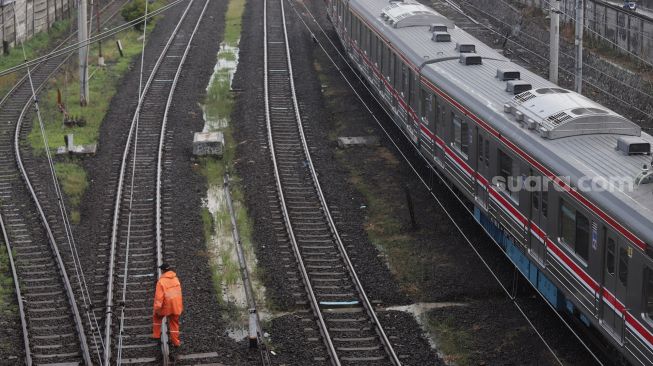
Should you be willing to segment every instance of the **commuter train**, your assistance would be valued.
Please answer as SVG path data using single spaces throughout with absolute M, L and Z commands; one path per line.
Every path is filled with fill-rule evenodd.
M 403 2 L 383 0 L 326 0 L 328 14 L 347 53 L 399 126 L 431 166 L 445 176 L 468 200 L 477 221 L 501 247 L 525 277 L 559 312 L 568 311 L 588 326 L 599 331 L 614 348 L 619 350 L 621 360 L 640 365 L 653 365 L 653 172 L 650 168 L 653 137 L 643 132 L 639 126 L 607 108 L 577 93 L 561 88 L 516 64 L 456 26 L 453 22 L 426 6 L 407 0 Z

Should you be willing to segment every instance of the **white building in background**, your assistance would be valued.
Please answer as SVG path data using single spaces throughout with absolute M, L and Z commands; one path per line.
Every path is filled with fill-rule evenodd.
M 35 34 L 48 29 L 57 21 L 69 18 L 74 14 L 73 8 L 76 0 L 0 0 L 0 38 L 3 43 L 3 48 L 12 46 L 17 42 L 31 38 Z

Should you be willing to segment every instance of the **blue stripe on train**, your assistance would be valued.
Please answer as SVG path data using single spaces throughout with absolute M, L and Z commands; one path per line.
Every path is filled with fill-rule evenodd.
M 572 313 L 574 308 L 568 309 L 570 302 L 566 301 L 565 296 L 529 258 L 516 246 L 511 238 L 505 234 L 503 230 L 493 223 L 491 219 L 484 214 L 478 207 L 474 207 L 474 216 L 477 222 L 487 231 L 494 241 L 500 245 L 508 257 L 518 269 L 545 298 L 558 310 L 566 309 Z

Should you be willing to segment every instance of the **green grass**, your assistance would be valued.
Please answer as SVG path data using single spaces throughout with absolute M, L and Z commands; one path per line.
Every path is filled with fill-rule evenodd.
M 227 11 L 225 17 L 225 32 L 223 42 L 229 45 L 233 46 L 237 45 L 240 38 L 241 31 L 242 27 L 242 15 L 244 11 L 246 0 L 230 0 Z
M 74 134 L 75 145 L 97 144 L 101 124 L 108 110 L 111 99 L 116 93 L 122 76 L 128 71 L 132 58 L 140 54 L 141 50 L 141 42 L 137 39 L 142 33 L 132 30 L 120 33 L 119 38 L 122 42 L 123 46 L 124 57 L 120 57 L 113 40 L 105 41 L 103 53 L 107 66 L 102 68 L 96 66 L 97 51 L 91 50 L 93 57 L 89 62 L 90 68 L 88 74 L 92 76 L 89 81 L 89 104 L 82 108 L 79 103 L 79 91 L 77 70 L 76 65 L 70 65 L 64 68 L 54 79 L 50 81 L 48 90 L 41 98 L 41 113 L 51 151 L 64 144 L 64 136 L 70 133 Z M 85 119 L 86 125 L 82 127 L 64 127 L 63 122 L 64 117 L 57 104 L 57 97 L 58 89 L 62 95 L 62 101 L 68 114 L 73 117 Z M 44 144 L 38 124 L 34 123 L 33 128 L 28 138 L 30 144 L 36 153 L 43 152 Z
M 471 351 L 471 335 L 467 332 L 458 328 L 454 317 L 448 317 L 442 320 L 437 320 L 429 316 L 428 325 L 432 333 L 435 333 L 437 345 L 440 352 L 442 352 L 444 359 L 448 364 L 452 363 L 458 366 L 464 366 L 471 365 L 471 361 L 469 352 Z
M 78 208 L 84 194 L 88 186 L 87 176 L 85 170 L 80 165 L 71 162 L 67 163 L 55 163 L 55 170 L 62 189 L 69 201 L 71 214 L 71 221 L 74 223 L 79 223 L 81 217 Z
M 54 23 L 48 32 L 40 32 L 30 39 L 24 42 L 25 54 L 27 59 L 32 59 L 42 54 L 61 40 L 67 33 L 70 27 L 71 20 L 63 20 Z M 10 54 L 0 55 L 0 70 L 5 70 L 23 63 L 25 59 L 23 55 L 23 48 L 21 44 L 17 44 L 10 50 Z M 5 94 L 24 73 L 26 71 L 22 71 L 16 72 L 0 77 L 0 98 L 4 97 Z

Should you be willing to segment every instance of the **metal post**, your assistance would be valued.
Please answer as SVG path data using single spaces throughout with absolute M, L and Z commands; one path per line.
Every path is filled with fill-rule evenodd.
M 88 45 L 79 48 L 79 71 L 80 93 L 80 105 L 83 106 L 87 105 L 89 99 L 88 76 L 87 57 Z M 80 43 L 84 42 L 88 39 L 87 18 L 87 0 L 79 0 L 78 5 L 78 39 Z
M 553 83 L 558 84 L 558 71 L 559 49 L 559 34 L 560 0 L 551 0 L 550 5 L 550 57 L 549 80 Z
M 100 6 L 100 0 L 96 0 L 96 16 L 97 30 L 97 34 L 101 34 L 101 28 L 100 13 L 101 15 Z M 101 66 L 105 66 L 104 58 L 102 52 L 102 43 L 101 39 L 99 40 L 98 41 L 98 48 L 99 52 L 98 57 L 98 65 Z
M 575 15 L 576 19 L 575 34 L 575 46 L 576 50 L 575 71 L 575 89 L 577 93 L 582 93 L 583 54 L 583 40 L 584 18 L 584 0 L 576 0 Z

